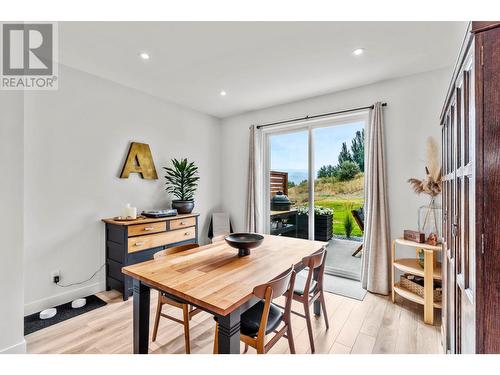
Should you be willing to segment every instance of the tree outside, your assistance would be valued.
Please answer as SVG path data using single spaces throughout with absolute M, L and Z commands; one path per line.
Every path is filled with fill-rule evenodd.
M 353 219 L 345 216 L 352 216 L 351 210 L 362 207 L 364 203 L 364 129 L 356 131 L 354 138 L 350 142 L 350 147 L 348 147 L 349 142 L 343 142 L 337 158 L 338 163 L 334 164 L 322 165 L 317 172 L 317 177 L 315 181 L 315 206 L 318 206 L 333 209 L 334 214 L 333 221 L 333 234 L 340 236 L 346 236 L 346 228 L 352 237 L 358 237 L 362 236 L 361 230 Z M 308 191 L 307 180 L 304 180 L 297 184 L 293 183 L 289 183 L 289 198 L 298 205 L 304 204 L 308 202 Z

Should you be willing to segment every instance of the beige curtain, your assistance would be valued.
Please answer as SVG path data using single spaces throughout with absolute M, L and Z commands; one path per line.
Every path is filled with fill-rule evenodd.
M 370 120 L 367 128 L 365 146 L 365 225 L 362 270 L 362 285 L 367 291 L 387 295 L 390 290 L 390 279 L 389 275 L 390 267 L 389 238 L 390 240 L 388 209 L 384 141 L 384 128 L 382 108 L 381 102 L 376 102 L 370 114 Z
M 250 127 L 249 142 L 248 182 L 247 187 L 246 216 L 246 232 L 252 232 L 263 233 L 263 226 L 262 217 L 263 213 L 262 206 L 262 163 L 261 152 L 262 154 L 261 144 L 262 132 L 253 125 Z

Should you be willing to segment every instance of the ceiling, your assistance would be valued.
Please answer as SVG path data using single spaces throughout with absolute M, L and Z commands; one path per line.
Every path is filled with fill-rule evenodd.
M 398 77 L 441 68 L 453 65 L 466 29 L 466 22 L 100 22 L 60 22 L 59 28 L 60 61 L 64 64 L 119 83 L 196 110 L 221 118 L 257 109 Z M 365 48 L 365 54 L 355 57 L 351 52 L 357 48 Z M 142 60 L 138 55 L 143 50 L 150 54 L 150 60 Z M 224 97 L 219 94 L 223 90 L 228 93 Z

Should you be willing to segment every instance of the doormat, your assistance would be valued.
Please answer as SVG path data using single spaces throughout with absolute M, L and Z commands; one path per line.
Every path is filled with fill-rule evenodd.
M 57 310 L 57 314 L 52 318 L 43 320 L 39 318 L 39 312 L 28 316 L 24 317 L 24 335 L 26 335 L 69 319 L 104 306 L 108 303 L 94 295 L 90 296 L 86 297 L 86 305 L 80 308 L 75 309 L 71 307 L 71 302 L 56 306 Z
M 367 291 L 361 287 L 361 281 L 344 278 L 325 274 L 324 276 L 323 285 L 324 291 L 339 295 L 350 298 L 362 301 L 366 295 Z

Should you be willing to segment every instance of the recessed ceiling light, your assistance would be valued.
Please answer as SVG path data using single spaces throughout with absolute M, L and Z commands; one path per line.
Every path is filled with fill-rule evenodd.
M 363 54 L 364 53 L 364 49 L 362 48 L 357 48 L 359 49 L 355 49 L 352 53 L 354 54 L 352 55 L 358 56 Z
M 220 92 L 220 96 L 226 96 L 227 94 L 227 92 L 223 90 L 221 91 Z
M 148 60 L 150 59 L 150 55 L 146 52 L 140 52 L 139 55 L 140 58 L 144 60 Z

